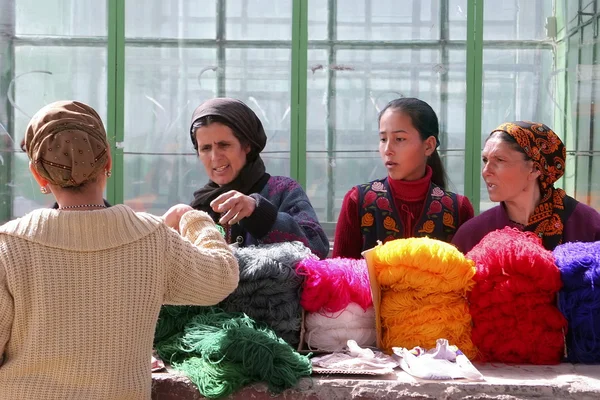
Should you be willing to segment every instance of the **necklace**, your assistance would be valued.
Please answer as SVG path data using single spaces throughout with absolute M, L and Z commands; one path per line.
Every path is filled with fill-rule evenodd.
M 57 209 L 62 210 L 67 209 L 84 208 L 106 208 L 106 205 L 102 204 L 84 204 L 82 205 L 62 206 Z

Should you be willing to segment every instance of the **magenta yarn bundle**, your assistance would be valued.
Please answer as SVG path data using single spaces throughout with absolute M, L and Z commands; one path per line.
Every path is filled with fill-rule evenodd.
M 296 270 L 297 275 L 304 276 L 303 291 L 301 297 L 301 305 L 307 312 L 317 312 L 336 313 L 343 310 L 351 303 L 356 303 L 365 310 L 372 306 L 372 302 L 367 265 L 364 259 L 359 260 L 338 258 L 324 260 L 306 259 L 300 262 Z
M 297 274 L 304 277 L 303 288 L 300 302 L 303 308 L 310 313 L 306 317 L 306 343 L 310 349 L 330 351 L 338 351 L 344 348 L 348 340 L 355 340 L 359 346 L 374 346 L 376 341 L 375 324 L 375 318 L 370 288 L 367 266 L 365 260 L 336 258 L 323 260 L 307 259 L 300 262 L 296 270 Z

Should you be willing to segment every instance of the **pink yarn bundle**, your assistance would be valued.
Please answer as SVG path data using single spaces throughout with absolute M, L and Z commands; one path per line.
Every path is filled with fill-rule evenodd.
M 318 260 L 308 258 L 301 261 L 296 270 L 297 274 L 304 277 L 303 289 L 300 302 L 302 307 L 309 312 L 320 312 L 335 313 L 343 310 L 351 303 L 357 303 L 365 312 L 372 304 L 368 272 L 365 260 L 338 258 Z

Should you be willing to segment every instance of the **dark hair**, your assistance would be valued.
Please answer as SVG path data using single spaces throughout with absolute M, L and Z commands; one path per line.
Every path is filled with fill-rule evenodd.
M 442 162 L 437 149 L 439 145 L 439 124 L 437 115 L 430 105 L 420 99 L 414 98 L 399 98 L 389 102 L 380 112 L 378 116 L 378 121 L 380 122 L 382 115 L 389 109 L 393 111 L 399 111 L 404 113 L 410 117 L 413 125 L 419 133 L 422 140 L 424 141 L 431 136 L 434 136 L 436 140 L 436 148 L 432 154 L 428 157 L 427 164 L 432 168 L 432 182 L 443 189 L 447 187 L 447 176 Z
M 486 140 L 486 144 L 492 137 L 498 138 L 501 141 L 506 143 L 510 145 L 512 149 L 522 154 L 523 154 L 525 161 L 530 161 L 531 159 L 524 150 L 519 144 L 513 136 L 504 131 L 493 131 Z
M 247 148 L 245 147 L 250 146 L 250 142 L 242 135 L 236 131 L 232 125 L 224 118 L 219 116 L 210 115 L 202 117 L 194 121 L 191 128 L 191 139 L 195 150 L 198 154 L 198 145 L 196 137 L 196 131 L 198 128 L 211 125 L 213 123 L 219 123 L 224 125 L 230 128 L 236 138 L 240 141 L 242 148 Z

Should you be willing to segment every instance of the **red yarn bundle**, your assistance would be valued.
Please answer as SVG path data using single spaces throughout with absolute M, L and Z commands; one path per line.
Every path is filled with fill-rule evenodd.
M 365 260 L 338 258 L 319 260 L 307 258 L 300 262 L 296 270 L 298 276 L 304 276 L 303 289 L 300 300 L 301 306 L 308 312 L 315 312 L 336 313 L 345 309 L 351 303 L 357 303 L 364 311 L 372 306 L 372 302 L 368 272 Z
M 507 227 L 487 234 L 466 256 L 476 263 L 475 286 L 469 296 L 473 325 L 472 334 L 473 341 L 480 351 L 479 360 L 511 363 L 554 364 L 560 362 L 564 347 L 564 331 L 567 322 L 556 306 L 556 294 L 562 286 L 560 272 L 555 263 L 552 253 L 544 248 L 540 239 L 534 234 Z

